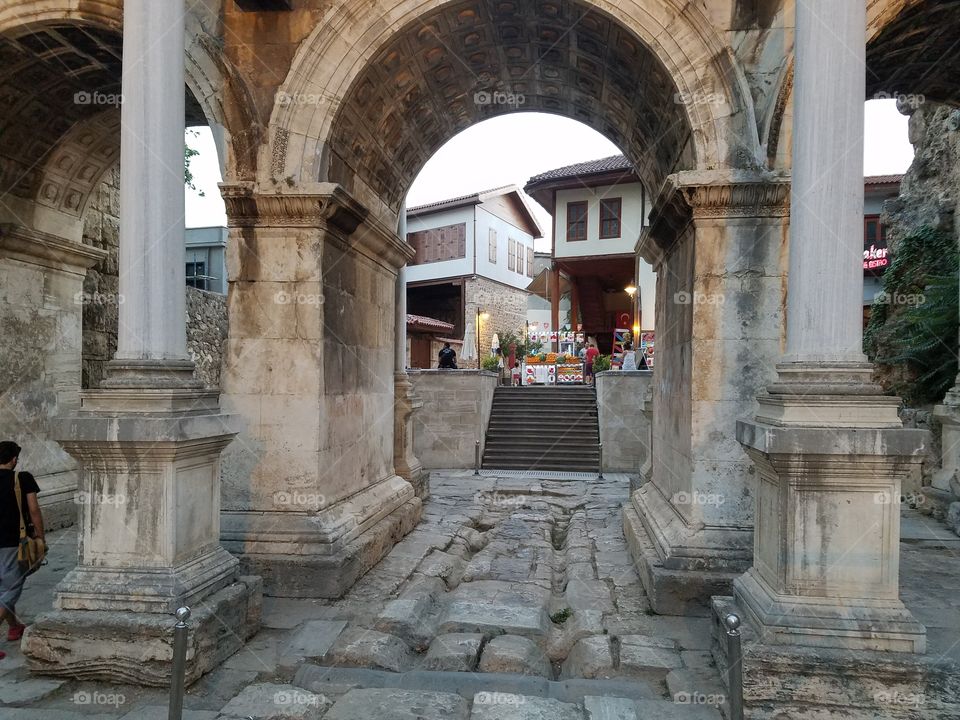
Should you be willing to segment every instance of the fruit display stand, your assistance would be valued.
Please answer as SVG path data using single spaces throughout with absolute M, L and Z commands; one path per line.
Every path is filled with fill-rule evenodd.
M 584 378 L 583 365 L 579 358 L 573 356 L 551 353 L 526 357 L 524 362 L 523 385 L 549 385 L 582 383 Z

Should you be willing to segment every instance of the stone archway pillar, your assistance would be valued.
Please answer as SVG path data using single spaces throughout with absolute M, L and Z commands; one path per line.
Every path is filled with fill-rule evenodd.
M 788 182 L 774 175 L 741 171 L 685 172 L 672 175 L 656 206 L 650 227 L 641 238 L 638 250 L 656 271 L 656 358 L 651 402 L 645 403 L 652 415 L 651 459 L 643 474 L 650 479 L 634 491 L 625 510 L 625 533 L 653 607 L 659 614 L 710 614 L 710 596 L 730 591 L 732 580 L 748 568 L 752 560 L 753 486 L 754 467 L 730 431 L 737 419 L 754 413 L 756 392 L 775 378 L 773 367 L 781 349 Z
M 193 378 L 193 364 L 187 357 L 185 327 L 183 148 L 185 0 L 127 0 L 124 6 L 123 128 L 121 141 L 120 324 L 118 350 L 102 389 L 81 392 L 79 410 L 55 422 L 56 434 L 65 450 L 79 462 L 79 563 L 56 587 L 55 611 L 40 617 L 24 635 L 23 650 L 31 669 L 45 674 L 161 685 L 170 681 L 173 651 L 172 614 L 180 605 L 194 606 L 187 655 L 187 679 L 190 683 L 238 650 L 260 625 L 260 578 L 240 578 L 238 562 L 219 545 L 219 497 L 220 453 L 235 435 L 232 419 L 219 413 L 218 392 L 204 390 Z
M 407 347 L 407 293 L 406 266 L 399 268 L 397 275 L 395 303 L 395 352 L 394 367 L 395 389 L 394 463 L 397 474 L 410 482 L 413 486 L 418 497 L 424 500 L 429 496 L 429 488 L 428 477 L 414 451 L 414 435 L 413 414 L 423 406 L 423 401 L 415 394 L 413 385 L 406 371 Z M 406 205 L 401 208 L 398 235 L 400 240 L 406 243 L 407 230 Z
M 747 706 L 793 708 L 804 715 L 823 705 L 839 710 L 870 708 L 867 716 L 885 716 L 890 710 L 877 688 L 923 696 L 923 672 L 908 654 L 925 652 L 925 630 L 899 600 L 900 482 L 920 459 L 926 431 L 904 430 L 898 416 L 899 398 L 886 396 L 871 380 L 872 370 L 862 353 L 862 172 L 865 4 L 838 0 L 831 2 L 797 4 L 793 172 L 786 352 L 777 368 L 778 378 L 759 398 L 755 419 L 737 423 L 737 437 L 757 467 L 754 565 L 734 583 L 733 606 L 738 607 L 747 628 L 743 674 L 753 686 L 746 689 Z M 721 619 L 731 607 L 729 599 L 716 598 L 716 636 L 724 645 Z
M 398 271 L 414 253 L 337 184 L 319 183 L 285 193 L 260 193 L 252 183 L 222 184 L 229 222 L 229 328 L 224 375 L 224 405 L 240 417 L 242 428 L 237 441 L 226 453 L 223 480 L 222 541 L 239 558 L 242 566 L 262 575 L 269 595 L 292 597 L 340 597 L 420 521 L 421 502 L 410 482 L 395 469 L 395 417 L 396 299 Z

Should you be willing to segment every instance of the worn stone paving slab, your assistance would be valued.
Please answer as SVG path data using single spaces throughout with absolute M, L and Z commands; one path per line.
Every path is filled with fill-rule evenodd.
M 222 708 L 218 717 L 233 720 L 245 720 L 249 718 L 260 720 L 319 720 L 333 703 L 327 697 L 289 685 L 264 683 L 249 686 Z
M 634 701 L 626 698 L 606 697 L 589 696 L 584 698 L 584 705 L 586 713 L 586 720 L 638 720 L 636 712 L 636 706 Z
M 0 705 L 29 705 L 41 700 L 61 688 L 67 682 L 63 680 L 43 679 L 36 677 L 28 677 L 17 680 L 6 680 L 0 687 Z
M 488 642 L 483 651 L 478 668 L 480 672 L 526 675 L 550 676 L 551 672 L 548 660 L 542 649 L 528 638 L 511 635 L 503 635 L 494 638 Z
M 353 690 L 337 701 L 327 714 L 324 720 L 469 720 L 469 709 L 467 701 L 459 695 L 448 693 L 414 692 L 391 689 L 367 689 L 365 690 Z
M 494 692 L 481 692 L 474 696 L 470 720 L 583 720 L 583 714 L 577 705 L 565 703 L 556 700 Z
M 422 666 L 424 670 L 462 672 L 473 671 L 476 667 L 484 637 L 480 634 L 460 633 L 440 634 L 432 641 Z
M 563 663 L 561 675 L 562 678 L 580 677 L 585 678 L 611 678 L 615 676 L 614 662 L 609 637 L 601 635 L 582 639 L 576 643 L 569 655 Z
M 168 720 L 169 716 L 169 705 L 151 705 L 138 708 L 123 716 L 120 720 Z M 182 720 L 216 720 L 219 714 L 217 711 L 207 710 L 194 710 L 184 709 L 182 716 Z
M 282 651 L 282 655 L 287 657 L 308 658 L 317 658 L 322 657 L 328 652 L 347 625 L 346 621 L 313 620 L 307 622 L 294 633 Z
M 332 648 L 322 659 L 325 664 L 372 668 L 400 672 L 413 666 L 413 654 L 403 640 L 395 636 L 356 626 L 343 631 Z

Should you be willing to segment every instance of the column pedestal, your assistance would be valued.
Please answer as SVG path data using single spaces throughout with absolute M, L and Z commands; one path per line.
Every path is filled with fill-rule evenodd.
M 41 616 L 26 631 L 22 646 L 31 670 L 42 674 L 152 685 L 169 684 L 173 652 L 172 613 L 182 605 L 193 608 L 188 644 L 187 681 L 192 682 L 234 653 L 259 629 L 261 598 L 260 578 L 239 577 L 237 560 L 219 546 L 220 453 L 236 434 L 234 418 L 220 414 L 216 392 L 139 388 L 89 391 L 81 394 L 81 410 L 76 416 L 58 420 L 55 427 L 64 447 L 79 462 L 80 562 L 57 586 L 54 611 Z
M 411 484 L 417 497 L 424 501 L 430 496 L 429 475 L 424 469 L 414 450 L 414 437 L 413 414 L 423 406 L 423 401 L 415 394 L 413 385 L 405 371 L 398 371 L 395 375 L 395 416 L 394 439 L 394 463 L 397 474 Z
M 943 402 L 935 407 L 933 415 L 941 423 L 942 435 L 941 441 L 942 453 L 941 468 L 933 473 L 930 487 L 924 487 L 922 491 L 927 499 L 920 508 L 925 514 L 929 514 L 940 520 L 947 521 L 949 508 L 952 503 L 960 501 L 960 382 L 946 394 Z M 960 524 L 952 529 L 960 533 Z
M 745 678 L 751 664 L 758 676 L 747 704 L 757 706 L 759 718 L 766 702 L 777 709 L 833 707 L 823 717 L 855 707 L 879 717 L 899 717 L 894 697 L 923 699 L 926 674 L 937 672 L 925 658 L 926 631 L 899 599 L 900 483 L 921 460 L 928 432 L 903 428 L 898 416 L 899 398 L 881 395 L 882 390 L 871 383 L 871 365 L 857 362 L 799 363 L 780 364 L 780 380 L 761 398 L 755 420 L 737 424 L 737 437 L 757 467 L 754 567 L 735 580 L 733 598 L 714 598 L 716 655 L 726 640 L 721 618 L 730 610 L 739 613 L 752 639 L 745 642 Z

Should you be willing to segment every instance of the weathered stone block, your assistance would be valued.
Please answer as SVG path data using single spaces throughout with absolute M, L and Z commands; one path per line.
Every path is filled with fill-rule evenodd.
M 364 689 L 350 691 L 335 704 L 326 715 L 325 720 L 357 720 L 369 718 L 379 720 L 468 720 L 469 712 L 467 701 L 457 694 L 430 692 L 415 692 L 391 689 Z
M 511 635 L 502 635 L 491 640 L 484 648 L 478 668 L 480 672 L 497 673 L 512 673 L 524 675 L 550 676 L 550 668 L 548 660 L 543 650 L 528 638 Z
M 401 672 L 409 669 L 413 663 L 413 655 L 407 645 L 398 637 L 359 627 L 350 627 L 340 635 L 332 648 L 323 658 L 322 664 L 351 667 L 361 667 Z
M 423 669 L 437 671 L 468 672 L 475 670 L 484 636 L 480 634 L 464 633 L 450 633 L 437 636 L 431 643 L 427 654 L 423 662 Z
M 253 718 L 260 720 L 319 720 L 334 703 L 325 696 L 310 692 L 294 686 L 265 683 L 249 686 L 222 708 L 219 716 L 225 720 Z

